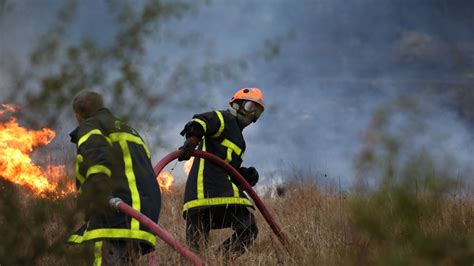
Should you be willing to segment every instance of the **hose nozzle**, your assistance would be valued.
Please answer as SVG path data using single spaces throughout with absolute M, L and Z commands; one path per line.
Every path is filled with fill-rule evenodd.
M 114 208 L 115 209 L 117 209 L 118 205 L 123 202 L 120 198 L 114 197 L 116 198 L 111 198 L 109 201 L 110 206 Z

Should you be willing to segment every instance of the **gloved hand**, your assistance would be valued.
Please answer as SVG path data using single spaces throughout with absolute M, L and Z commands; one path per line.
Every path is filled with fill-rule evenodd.
M 189 136 L 191 137 L 187 138 L 182 147 L 178 148 L 182 151 L 179 157 L 178 156 L 178 161 L 189 160 L 191 156 L 199 142 L 199 140 L 198 138 L 194 136 Z
M 246 180 L 252 187 L 256 185 L 259 179 L 259 175 L 256 169 L 253 167 L 245 168 L 247 167 L 240 167 L 239 170 L 239 172 Z

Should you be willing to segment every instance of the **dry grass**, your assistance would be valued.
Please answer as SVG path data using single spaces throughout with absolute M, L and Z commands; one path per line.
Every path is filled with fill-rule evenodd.
M 347 212 L 343 210 L 345 203 L 335 195 L 319 192 L 315 186 L 302 186 L 290 185 L 285 196 L 281 197 L 272 197 L 268 194 L 262 198 L 279 225 L 288 236 L 291 242 L 293 255 L 289 254 L 274 235 L 270 228 L 258 210 L 254 211 L 259 229 L 259 234 L 255 244 L 249 251 L 242 256 L 232 261 L 227 261 L 222 257 L 214 253 L 220 243 L 232 233 L 231 229 L 211 230 L 211 240 L 209 248 L 199 254 L 209 265 L 311 265 L 318 262 L 330 263 L 335 261 L 337 257 L 347 244 Z M 184 187 L 181 185 L 174 188 L 173 192 L 163 194 L 162 210 L 159 223 L 171 233 L 181 243 L 185 244 L 185 222 L 181 215 L 182 197 Z M 156 261 L 164 265 L 173 265 L 186 264 L 177 253 L 172 250 L 161 240 L 155 253 Z M 143 259 L 144 265 L 147 259 Z
M 339 191 L 321 191 L 315 186 L 307 183 L 287 184 L 285 196 L 271 198 L 269 193 L 262 198 L 282 229 L 287 233 L 292 246 L 292 255 L 288 254 L 258 211 L 255 211 L 260 232 L 254 246 L 242 256 L 232 261 L 226 261 L 214 252 L 219 244 L 232 233 L 229 229 L 211 231 L 211 240 L 209 249 L 198 254 L 208 265 L 376 265 L 397 264 L 397 249 L 414 249 L 400 252 L 402 256 L 411 256 L 406 260 L 399 260 L 404 265 L 453 265 L 457 262 L 466 262 L 474 253 L 474 246 L 466 238 L 473 235 L 474 221 L 474 203 L 468 199 L 450 198 L 439 201 L 415 201 L 426 208 L 437 207 L 434 212 L 414 221 L 390 209 L 390 205 L 394 208 L 396 199 L 387 198 L 382 207 L 377 203 L 379 199 L 373 196 L 362 197 L 351 195 L 347 196 Z M 181 243 L 185 244 L 184 222 L 180 209 L 182 205 L 183 186 L 177 186 L 172 193 L 164 194 L 160 224 L 170 232 Z M 443 254 L 420 253 L 415 249 L 419 247 L 402 237 L 408 232 L 401 225 L 413 222 L 419 223 L 412 228 L 421 232 L 412 232 L 418 238 L 412 241 L 442 239 L 434 249 L 444 248 Z M 184 265 L 188 264 L 177 253 L 160 241 L 154 256 L 158 265 Z M 380 230 L 389 231 L 381 243 L 376 233 L 365 229 L 375 222 L 383 222 L 373 226 L 381 226 Z M 384 211 L 388 211 L 395 215 L 400 215 L 399 219 L 393 219 L 393 224 L 383 224 Z M 444 242 L 463 246 L 460 251 L 441 243 Z M 372 215 L 373 221 L 360 218 L 359 213 Z M 143 258 L 140 264 L 147 265 L 147 258 Z M 381 211 L 380 207 L 389 208 Z M 393 256 L 386 259 L 386 255 Z M 384 243 L 382 247 L 377 245 Z M 365 222 L 370 224 L 360 224 Z
M 216 230 L 211 232 L 210 248 L 198 254 L 208 265 L 403 265 L 465 265 L 474 263 L 474 204 L 469 196 L 451 196 L 434 197 L 428 194 L 422 196 L 411 194 L 399 188 L 380 190 L 365 194 L 348 194 L 335 190 L 322 190 L 308 181 L 286 184 L 286 193 L 282 196 L 269 196 L 275 193 L 266 193 L 262 198 L 277 222 L 290 239 L 292 250 L 291 256 L 282 246 L 258 211 L 254 211 L 259 228 L 259 235 L 253 247 L 241 257 L 228 261 L 214 252 L 220 243 L 232 233 L 230 229 Z M 50 248 L 43 250 L 49 244 L 42 239 L 58 240 L 56 236 L 61 236 L 67 233 L 66 227 L 73 226 L 57 215 L 67 206 L 56 205 L 48 207 L 36 217 L 35 209 L 49 203 L 40 202 L 23 207 L 24 209 L 13 218 L 25 221 L 16 222 L 15 231 L 11 232 L 3 227 L 8 223 L 5 211 L 14 212 L 12 208 L 7 209 L 0 207 L 3 215 L 0 220 L 3 228 L 4 240 L 8 239 L 8 243 L 17 243 L 15 249 L 4 246 L 0 262 L 29 262 L 38 265 L 85 265 L 78 257 L 68 257 L 68 250 L 58 249 L 58 255 Z M 179 185 L 170 193 L 163 193 L 162 208 L 159 224 L 172 234 L 180 243 L 185 244 L 185 222 L 181 214 L 183 185 Z M 156 265 L 190 265 L 181 256 L 160 240 L 154 255 Z M 148 265 L 152 256 L 146 256 L 139 260 L 139 265 Z M 21 242 L 29 239 L 40 241 L 35 243 Z M 51 242 L 58 247 L 58 241 Z

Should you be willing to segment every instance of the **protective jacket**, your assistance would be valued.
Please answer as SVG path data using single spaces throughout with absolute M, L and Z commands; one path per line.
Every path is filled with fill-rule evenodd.
M 247 198 L 242 189 L 238 187 L 224 169 L 202 158 L 194 160 L 186 184 L 183 211 L 185 215 L 189 209 L 220 205 L 238 205 L 253 206 L 253 203 Z M 192 121 L 188 123 L 181 134 L 192 135 L 202 138 L 198 148 L 200 150 L 209 152 L 230 163 L 233 167 L 237 169 L 241 166 L 246 146 L 242 133 L 242 127 L 238 122 L 236 117 L 226 110 L 210 112 L 194 115 Z
M 158 220 L 161 203 L 160 191 L 154 173 L 150 158 L 150 152 L 142 139 L 136 131 L 120 120 L 114 117 L 108 109 L 103 108 L 98 110 L 96 114 L 84 122 L 70 134 L 72 142 L 76 144 L 77 149 L 76 168 L 76 184 L 80 194 L 88 191 L 95 182 L 106 179 L 111 186 L 110 190 L 111 196 L 120 198 L 126 203 L 147 216 L 154 221 Z M 86 219 L 86 224 L 67 240 L 72 243 L 79 243 L 90 240 L 111 239 L 135 239 L 140 240 L 152 247 L 156 244 L 156 237 L 136 220 L 129 217 L 110 208 L 104 207 L 103 212 L 90 214 Z

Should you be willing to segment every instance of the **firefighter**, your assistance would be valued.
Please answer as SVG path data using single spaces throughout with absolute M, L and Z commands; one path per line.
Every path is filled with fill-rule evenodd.
M 202 246 L 207 246 L 210 229 L 232 228 L 234 231 L 233 235 L 223 242 L 218 250 L 226 256 L 238 256 L 244 253 L 251 245 L 257 236 L 258 230 L 253 214 L 249 211 L 249 207 L 253 209 L 253 204 L 247 197 L 238 183 L 233 181 L 229 175 L 221 168 L 201 158 L 194 161 L 186 183 L 184 199 L 183 215 L 186 220 L 186 236 L 188 244 L 197 251 Z M 257 88 L 242 88 L 236 92 L 230 101 L 230 109 L 221 111 L 215 111 L 194 115 L 192 120 L 186 124 L 181 134 L 186 137 L 179 159 L 180 161 L 189 159 L 197 146 L 199 150 L 209 152 L 221 158 L 229 163 L 242 174 L 247 181 L 253 186 L 258 182 L 259 175 L 254 167 L 241 167 L 246 145 L 242 133 L 244 128 L 257 121 L 264 109 L 263 93 Z
M 102 96 L 96 92 L 88 91 L 82 91 L 73 99 L 73 109 L 79 125 L 70 135 L 77 149 L 76 166 L 76 185 L 79 193 L 78 200 L 78 207 L 85 211 L 86 223 L 67 240 L 75 244 L 85 243 L 94 244 L 94 265 L 127 265 L 134 264 L 139 256 L 152 251 L 156 243 L 156 237 L 145 227 L 136 220 L 114 210 L 108 204 L 108 198 L 113 197 L 118 197 L 138 211 L 144 214 L 154 221 L 158 220 L 161 203 L 160 191 L 154 173 L 150 158 L 150 152 L 140 135 L 135 130 L 113 115 L 103 104 Z

